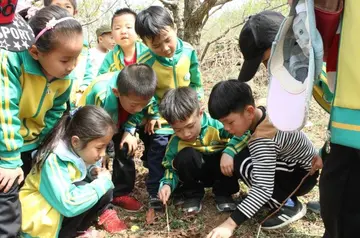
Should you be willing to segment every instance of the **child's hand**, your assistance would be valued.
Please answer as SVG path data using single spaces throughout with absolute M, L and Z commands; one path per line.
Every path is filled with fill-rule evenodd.
M 221 172 L 226 176 L 231 177 L 233 175 L 234 165 L 234 158 L 229 155 L 225 153 L 223 153 L 221 157 L 220 164 Z
M 156 124 L 159 127 L 157 128 L 161 128 L 161 123 L 159 119 L 151 119 L 150 121 L 149 119 L 145 126 L 145 133 L 148 133 L 149 135 L 154 134 L 154 129 Z
M 7 193 L 13 185 L 16 179 L 18 179 L 17 182 L 19 184 L 24 180 L 24 176 L 23 171 L 20 166 L 19 168 L 12 169 L 0 168 L 0 191 L 2 191 L 5 193 Z
M 120 142 L 120 149 L 123 148 L 124 144 L 127 143 L 128 145 L 128 155 L 133 155 L 138 146 L 137 139 L 137 138 L 130 133 L 125 131 Z
M 323 163 L 322 159 L 319 155 L 315 155 L 312 160 L 312 167 L 310 171 L 310 174 L 313 175 L 317 170 L 322 169 L 323 165 Z
M 207 238 L 227 238 L 231 237 L 233 232 L 237 226 L 235 222 L 230 218 L 229 217 L 226 221 L 219 226 L 213 229 L 206 237 Z
M 169 185 L 165 184 L 160 190 L 158 194 L 159 198 L 163 203 L 165 205 L 167 202 L 171 194 L 171 187 Z
M 97 178 L 100 172 L 107 170 L 105 168 L 97 167 L 96 167 L 94 168 L 90 171 L 90 173 L 93 178 Z
M 103 169 L 97 174 L 97 178 L 105 177 L 106 178 L 111 181 L 112 180 L 112 176 L 110 172 L 108 170 L 104 169 Z

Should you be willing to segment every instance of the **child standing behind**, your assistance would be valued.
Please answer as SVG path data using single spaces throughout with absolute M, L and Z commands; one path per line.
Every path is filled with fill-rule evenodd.
M 250 129 L 251 137 L 248 143 L 250 155 L 235 163 L 234 170 L 238 178 L 243 180 L 250 189 L 247 197 L 237 205 L 237 208 L 225 222 L 216 228 L 207 236 L 208 238 L 227 237 L 231 236 L 236 227 L 255 215 L 263 205 L 267 204 L 275 210 L 296 189 L 295 193 L 281 209 L 262 224 L 262 229 L 275 229 L 280 228 L 303 217 L 306 212 L 306 207 L 296 198 L 310 192 L 316 184 L 319 173 L 317 170 L 322 168 L 322 160 L 318 155 L 313 145 L 303 132 L 299 131 L 291 132 L 278 131 L 271 123 L 264 107 L 255 107 L 254 100 L 251 89 L 248 85 L 237 80 L 231 80 L 218 83 L 213 88 L 209 100 L 209 111 L 212 116 L 219 119 L 223 123 L 226 130 L 238 137 Z M 299 188 L 297 188 L 304 177 L 307 176 Z
M 142 58 L 142 54 L 147 51 L 147 47 L 139 41 L 137 41 L 138 37 L 135 31 L 135 25 L 136 13 L 128 8 L 123 8 L 116 11 L 113 16 L 111 25 L 113 37 L 117 45 L 106 55 L 104 60 L 99 70 L 98 75 L 103 74 L 108 72 L 112 72 L 122 70 L 125 66 L 133 64 L 137 62 Z
M 144 142 L 145 146 L 144 154 L 142 159 L 146 161 L 149 169 L 149 175 L 146 183 L 148 192 L 150 196 L 150 207 L 157 208 L 161 208 L 161 203 L 157 196 L 159 185 L 159 180 L 163 177 L 164 170 L 161 164 L 169 138 L 174 132 L 164 119 L 160 119 L 158 106 L 165 92 L 169 89 L 184 86 L 189 86 L 197 92 L 199 101 L 203 101 L 203 91 L 198 62 L 196 52 L 191 45 L 178 38 L 176 34 L 176 27 L 171 16 L 164 7 L 152 6 L 138 13 L 136 20 L 135 27 L 136 32 L 147 46 L 149 47 L 149 51 L 142 56 L 140 62 L 150 65 L 156 73 L 158 80 L 155 95 L 157 101 L 151 108 L 151 112 L 156 115 L 150 118 L 145 128 L 146 134 L 140 136 Z M 153 129 L 156 124 L 156 130 Z
M 72 74 L 75 80 L 74 81 L 70 98 L 71 107 L 75 107 L 83 92 L 90 83 L 94 79 L 95 75 L 94 75 L 89 55 L 89 51 L 90 47 L 89 48 L 88 42 L 84 41 L 82 50 L 77 60 L 77 67 L 73 70 Z M 73 17 L 77 14 L 77 4 L 76 0 L 44 0 L 44 6 L 56 5 L 63 8 L 69 12 Z
M 107 232 L 114 233 L 126 229 L 126 225 L 118 218 L 115 210 L 110 209 L 109 205 L 112 198 L 112 191 L 113 185 L 110 172 L 106 169 L 88 171 L 89 167 L 98 162 L 104 157 L 107 146 L 115 132 L 116 128 L 110 116 L 101 108 L 94 106 L 87 106 L 75 110 L 63 117 L 46 139 L 36 154 L 36 163 L 21 189 L 19 198 L 21 202 L 22 212 L 22 234 L 34 237 L 76 237 L 82 233 L 95 235 L 88 229 L 98 217 L 98 225 L 102 225 Z M 89 183 L 83 181 L 89 172 L 96 178 Z
M 0 222 L 2 226 L 1 234 L 7 237 L 15 237 L 20 226 L 21 214 L 18 198 L 18 191 L 19 185 L 22 181 L 22 175 L 26 176 L 30 171 L 32 163 L 31 153 L 36 149 L 61 117 L 66 108 L 65 104 L 69 98 L 73 79 L 68 76 L 75 67 L 77 58 L 81 51 L 83 38 L 81 25 L 63 9 L 57 6 L 51 6 L 42 9 L 30 20 L 29 24 L 36 37 L 36 41 L 27 51 L 19 52 L 10 52 L 0 49 L 0 60 L 1 66 L 0 79 L 0 112 L 1 116 L 0 133 L 2 137 L 0 141 L 0 172 L 1 180 L 0 189 L 1 205 Z M 46 28 L 49 24 L 53 28 Z
M 112 31 L 110 26 L 106 25 L 102 25 L 96 30 L 97 42 L 97 46 L 89 50 L 90 58 L 93 70 L 93 75 L 97 75 L 100 67 L 107 53 L 114 48 L 115 44 L 115 42 L 112 35 Z
M 162 178 L 159 193 L 159 198 L 166 204 L 170 196 L 171 192 L 175 190 L 178 184 L 179 180 L 183 182 L 183 190 L 185 198 L 183 208 L 185 212 L 199 212 L 202 206 L 201 204 L 204 194 L 204 187 L 212 187 L 215 198 L 216 206 L 219 212 L 228 211 L 232 211 L 236 209 L 236 205 L 231 196 L 239 191 L 238 179 L 233 174 L 235 155 L 246 147 L 249 135 L 245 135 L 240 138 L 234 137 L 225 130 L 220 122 L 213 119 L 204 112 L 199 103 L 196 92 L 192 88 L 186 87 L 181 87 L 176 89 L 171 89 L 165 94 L 160 106 L 161 115 L 166 119 L 174 130 L 175 134 L 170 139 L 163 162 L 165 169 L 164 177 Z

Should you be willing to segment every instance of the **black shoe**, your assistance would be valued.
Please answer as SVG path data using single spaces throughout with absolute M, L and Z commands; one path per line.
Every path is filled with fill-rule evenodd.
M 217 210 L 220 212 L 227 212 L 236 210 L 236 205 L 234 201 L 231 196 L 215 196 L 215 201 Z
M 185 199 L 183 206 L 183 211 L 189 213 L 199 213 L 201 211 L 202 207 L 202 197 L 192 197 L 194 198 L 189 198 Z
M 317 214 L 320 214 L 320 205 L 319 201 L 312 201 L 307 203 L 307 208 L 311 211 Z
M 151 196 L 150 194 L 149 199 L 149 208 L 152 208 L 157 211 L 162 211 L 163 209 L 163 204 L 161 200 L 156 196 Z
M 293 222 L 302 218 L 306 213 L 306 205 L 302 204 L 300 201 L 296 201 L 294 207 L 290 207 L 286 206 L 282 207 L 279 211 L 263 223 L 262 227 L 264 230 L 268 230 L 281 228 Z
M 175 194 L 174 192 L 172 202 L 174 206 L 179 206 L 184 204 L 185 200 L 185 198 L 183 194 L 181 193 L 177 193 Z

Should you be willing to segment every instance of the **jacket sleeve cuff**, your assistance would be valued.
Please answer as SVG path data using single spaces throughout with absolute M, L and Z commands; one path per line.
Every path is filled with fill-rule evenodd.
M 235 223 L 239 226 L 247 220 L 249 219 L 238 209 L 236 209 L 231 215 L 230 217 L 234 220 Z
M 1 168 L 12 169 L 20 167 L 24 164 L 23 163 L 21 159 L 20 152 L 16 152 L 18 153 L 14 153 L 10 156 L 4 155 L 3 157 L 1 154 L 0 159 L 0 166 Z
M 236 151 L 230 147 L 226 147 L 223 151 L 223 153 L 227 154 L 233 158 L 235 157 L 236 153 Z
M 112 181 L 106 178 L 98 178 L 94 180 L 91 183 L 96 192 L 98 196 L 98 198 L 100 198 L 109 190 L 114 188 Z

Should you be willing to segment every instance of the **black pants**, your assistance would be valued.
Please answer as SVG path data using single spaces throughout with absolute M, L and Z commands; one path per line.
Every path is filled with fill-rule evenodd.
M 123 133 L 124 132 L 120 132 L 115 134 L 112 139 L 114 144 L 115 156 L 113 160 L 113 169 L 112 180 L 115 187 L 113 193 L 114 193 L 114 197 L 126 195 L 132 192 L 134 187 L 136 174 L 135 169 L 135 164 L 132 156 L 127 156 L 128 150 L 127 144 L 120 150 L 120 143 Z
M 159 189 L 160 181 L 164 174 L 164 169 L 162 165 L 163 157 L 164 159 L 166 149 L 169 139 L 171 135 L 163 135 L 159 134 L 147 135 L 143 132 L 143 128 L 140 128 L 139 132 L 140 136 L 140 139 L 144 142 L 145 150 L 141 159 L 146 161 L 149 171 L 148 176 L 146 182 L 147 192 L 152 196 L 157 196 L 158 191 Z
M 6 193 L 0 190 L 0 238 L 9 238 L 16 237 L 21 227 L 21 208 L 19 198 L 19 189 L 24 183 L 23 181 L 20 186 L 17 184 L 16 180 L 10 190 Z M 32 151 L 29 151 L 21 153 L 21 158 L 23 162 L 22 169 L 24 173 L 24 179 L 29 173 L 32 166 L 32 160 L 31 155 Z
M 321 214 L 325 227 L 325 232 L 324 237 L 329 238 L 347 238 L 360 237 L 360 232 L 359 228 L 360 224 L 359 186 L 360 180 L 360 150 L 336 144 L 331 144 L 331 149 L 325 161 L 320 180 L 320 196 Z
M 307 171 L 298 165 L 296 165 L 291 172 L 285 171 L 279 167 L 277 167 L 275 172 L 274 187 L 273 194 L 271 200 L 267 203 L 273 208 L 278 207 L 296 188 L 309 171 Z M 251 187 L 252 181 L 252 169 L 253 169 L 251 157 L 248 148 L 246 148 L 236 155 L 234 159 L 234 169 L 236 177 L 244 181 L 247 186 Z M 319 173 L 318 171 L 311 176 L 307 177 L 297 191 L 291 198 L 296 201 L 298 196 L 302 196 L 310 192 L 316 184 Z
M 110 203 L 113 197 L 113 190 L 109 190 L 108 192 L 103 195 L 100 199 L 93 207 L 81 214 L 74 217 L 64 217 L 60 231 L 58 237 L 61 238 L 68 238 L 77 237 L 79 234 L 79 232 L 83 232 L 87 230 L 91 226 L 92 222 L 96 221 L 97 217 L 101 215 L 103 211 L 111 207 Z M 81 182 L 74 183 L 78 186 L 86 184 L 86 182 L 81 181 Z
M 197 197 L 204 197 L 204 187 L 212 187 L 212 190 L 215 196 L 229 196 L 239 191 L 239 185 L 236 177 L 228 177 L 222 174 L 220 168 L 220 160 L 222 152 L 215 153 L 208 155 L 203 154 L 191 147 L 188 147 L 181 150 L 174 159 L 173 165 L 176 170 L 180 180 L 183 182 L 183 193 L 186 198 Z

